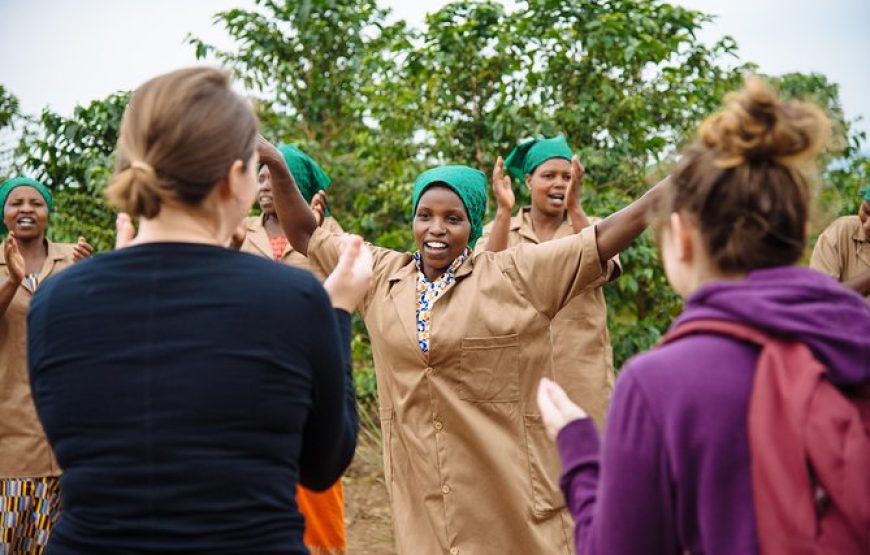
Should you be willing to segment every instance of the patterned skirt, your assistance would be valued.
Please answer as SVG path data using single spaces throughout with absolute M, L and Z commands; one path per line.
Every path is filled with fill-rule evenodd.
M 44 477 L 40 478 L 18 478 L 0 479 L 0 555 L 42 555 L 52 528 L 60 513 L 59 481 L 57 477 Z

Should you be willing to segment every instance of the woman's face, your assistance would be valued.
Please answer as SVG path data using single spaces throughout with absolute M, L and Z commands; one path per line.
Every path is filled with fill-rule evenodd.
M 46 201 L 36 188 L 28 186 L 19 186 L 12 190 L 7 198 L 4 208 L 3 220 L 8 229 L 14 232 L 17 238 L 25 240 L 43 238 L 48 222 L 48 207 Z
M 471 232 L 471 225 L 464 205 L 460 197 L 448 187 L 435 185 L 428 187 L 419 200 L 414 218 L 413 226 L 414 238 L 421 255 L 424 272 L 438 274 L 446 270 L 453 261 L 461 254 L 468 244 Z
M 263 213 L 269 215 L 275 215 L 275 210 L 271 182 L 271 176 L 268 167 L 263 165 L 258 172 L 257 181 L 257 201 Z
M 571 180 L 571 161 L 561 158 L 552 158 L 539 165 L 531 174 L 526 174 L 526 183 L 530 191 L 532 204 L 535 208 L 548 215 L 561 216 L 566 209 L 566 199 Z

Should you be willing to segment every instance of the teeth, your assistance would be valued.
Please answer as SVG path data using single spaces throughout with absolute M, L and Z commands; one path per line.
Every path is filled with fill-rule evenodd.
M 433 248 L 445 248 L 448 246 L 444 243 L 440 242 L 428 242 L 427 241 L 426 246 Z
M 17 221 L 21 224 L 34 224 L 35 222 L 35 220 L 31 218 L 21 218 Z

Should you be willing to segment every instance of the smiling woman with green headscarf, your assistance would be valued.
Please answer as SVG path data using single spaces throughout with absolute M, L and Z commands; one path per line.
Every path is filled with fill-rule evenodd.
M 51 191 L 39 181 L 20 176 L 0 184 L 0 206 L 4 207 L 0 232 L 7 234 L 0 250 L 0 401 L 0 552 L 7 548 L 16 553 L 40 553 L 60 510 L 57 478 L 60 472 L 34 409 L 27 375 L 26 354 L 26 317 L 32 295 L 42 281 L 75 262 L 91 255 L 93 249 L 81 238 L 77 245 L 48 242 L 45 233 L 53 203 Z
M 558 458 L 546 436 L 534 399 L 539 379 L 551 373 L 550 321 L 569 300 L 605 279 L 602 263 L 632 241 L 646 226 L 645 213 L 653 193 L 604 222 L 565 239 L 499 252 L 471 256 L 471 249 L 481 234 L 486 202 L 487 176 L 466 166 L 440 166 L 421 173 L 414 183 L 412 202 L 415 249 L 409 253 L 374 247 L 374 284 L 359 309 L 370 334 L 377 379 L 383 441 L 385 480 L 392 504 L 398 552 L 419 555 L 514 553 L 571 553 L 571 524 L 558 488 Z M 276 209 L 294 248 L 307 254 L 312 265 L 324 271 L 335 266 L 339 252 L 339 238 L 315 227 L 313 217 L 278 153 L 260 158 L 272 171 Z

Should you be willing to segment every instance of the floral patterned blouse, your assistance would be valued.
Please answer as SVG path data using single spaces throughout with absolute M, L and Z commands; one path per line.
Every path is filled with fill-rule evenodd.
M 430 282 L 423 273 L 420 252 L 414 252 L 414 259 L 417 270 L 416 283 L 416 312 L 417 334 L 419 346 L 424 355 L 428 360 L 431 322 L 431 312 L 435 302 L 454 284 L 456 271 L 463 264 L 470 254 L 470 250 L 466 248 L 461 255 L 456 258 L 442 275 Z

